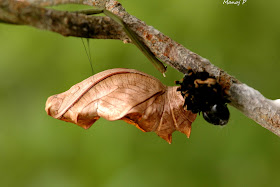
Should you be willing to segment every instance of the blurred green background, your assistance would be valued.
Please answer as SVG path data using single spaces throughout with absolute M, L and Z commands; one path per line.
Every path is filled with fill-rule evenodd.
M 220 186 L 234 187 L 239 186 L 279 186 L 280 162 L 280 141 L 278 137 L 246 117 L 230 105 L 231 118 L 229 124 L 222 128 L 207 124 L 200 115 L 193 125 L 193 130 L 190 140 L 177 131 L 173 135 L 173 143 L 170 145 L 153 133 L 143 133 L 131 125 L 121 121 L 111 122 L 100 119 L 87 131 L 73 124 L 53 119 L 46 114 L 44 109 L 46 100 L 49 96 L 62 92 L 91 75 L 91 69 L 80 38 L 64 37 L 58 34 L 40 30 L 31 27 L 0 24 L 0 114 L 1 118 L 0 133 L 0 186 L 57 187 L 100 186 L 104 187 L 143 186 Z M 156 1 L 146 0 L 136 1 L 122 0 L 121 2 L 128 12 L 151 25 L 181 44 L 204 57 L 245 83 L 253 87 L 269 98 L 276 99 L 280 96 L 279 80 L 280 60 L 280 1 L 275 0 L 263 1 L 248 0 L 244 5 L 225 5 L 222 0 L 190 0 Z M 112 40 L 91 40 L 91 51 L 95 72 L 118 67 L 131 68 L 143 71 L 158 78 L 167 85 L 173 85 L 174 80 L 178 80 L 184 76 L 169 66 L 166 79 L 161 76 L 135 46 Z

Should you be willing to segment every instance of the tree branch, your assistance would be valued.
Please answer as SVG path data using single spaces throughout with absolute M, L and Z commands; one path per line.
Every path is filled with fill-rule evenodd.
M 108 17 L 92 16 L 88 16 L 83 14 L 73 13 L 65 11 L 60 11 L 49 9 L 44 8 L 29 4 L 30 3 L 20 1 L 0 0 L 0 21 L 6 23 L 24 25 L 29 25 L 41 29 L 56 32 L 64 36 L 71 36 L 88 38 L 105 39 L 120 39 L 124 41 L 130 41 L 129 39 L 123 31 L 121 26 L 116 23 Z
M 33 26 L 42 29 L 48 30 L 59 33 L 65 36 L 71 36 L 102 39 L 119 39 L 125 42 L 131 42 L 122 30 L 122 27 L 107 17 L 94 17 L 81 14 L 42 8 L 41 6 L 46 6 L 71 3 L 84 4 L 101 8 L 105 8 L 113 13 L 123 19 L 124 23 L 127 24 L 149 48 L 154 54 L 159 59 L 181 72 L 185 74 L 189 67 L 195 71 L 207 71 L 210 75 L 215 76 L 221 85 L 228 90 L 229 96 L 230 104 L 238 109 L 244 114 L 280 137 L 280 105 L 278 101 L 273 101 L 266 98 L 256 90 L 242 83 L 219 68 L 213 65 L 206 59 L 187 49 L 167 36 L 152 27 L 147 25 L 142 21 L 127 13 L 119 2 L 112 0 L 88 0 L 84 1 L 80 0 L 23 0 L 19 1 L 7 0 L 0 0 L 0 21 L 13 24 L 21 24 Z

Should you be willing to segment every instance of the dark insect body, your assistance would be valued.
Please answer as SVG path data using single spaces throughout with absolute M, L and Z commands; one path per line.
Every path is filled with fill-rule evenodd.
M 203 116 L 206 121 L 215 125 L 223 125 L 227 124 L 230 116 L 229 111 L 227 107 L 227 104 L 229 101 L 225 92 L 217 81 L 215 77 L 210 76 L 208 72 L 193 72 L 190 68 L 185 75 L 182 82 L 176 80 L 176 84 L 178 84 L 181 86 L 178 89 L 181 93 L 185 101 L 184 105 L 186 110 L 190 110 L 194 113 L 198 113 L 202 112 Z

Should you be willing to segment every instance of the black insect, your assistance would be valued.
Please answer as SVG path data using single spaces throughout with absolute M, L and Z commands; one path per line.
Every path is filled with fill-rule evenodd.
M 210 76 L 208 72 L 198 72 L 196 73 L 189 69 L 187 74 L 185 74 L 182 82 L 176 80 L 176 84 L 179 84 L 180 86 L 177 91 L 181 91 L 181 93 L 185 100 L 184 106 L 185 106 L 187 110 L 191 110 L 194 113 L 198 113 L 202 112 L 203 116 L 206 121 L 215 125 L 224 125 L 228 123 L 229 118 L 230 114 L 227 105 L 229 101 L 225 92 L 217 81 L 215 77 Z

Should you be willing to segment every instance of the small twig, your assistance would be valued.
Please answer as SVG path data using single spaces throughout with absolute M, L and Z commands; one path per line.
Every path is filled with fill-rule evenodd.
M 206 59 L 187 49 L 152 27 L 147 25 L 142 21 L 127 13 L 121 5 L 121 4 L 113 0 L 89 0 L 85 1 L 79 0 L 51 0 L 47 1 L 41 0 L 23 0 L 19 1 L 7 0 L 0 0 L 0 21 L 8 23 L 30 25 L 38 28 L 57 32 L 65 36 L 73 36 L 89 38 L 118 39 L 128 42 L 131 42 L 122 30 L 121 26 L 117 24 L 107 17 L 92 17 L 80 14 L 46 9 L 38 6 L 46 6 L 71 3 L 84 4 L 104 8 L 123 19 L 123 21 L 131 30 L 135 32 L 142 41 L 146 44 L 156 57 L 185 74 L 189 66 L 195 71 L 206 71 L 212 76 L 216 77 L 221 85 L 229 90 L 229 96 L 230 104 L 238 109 L 250 118 L 280 137 L 280 106 L 277 104 L 278 102 L 267 99 L 256 90 L 240 82 L 236 79 L 217 67 L 213 65 Z M 33 3 L 32 7 L 29 3 Z

